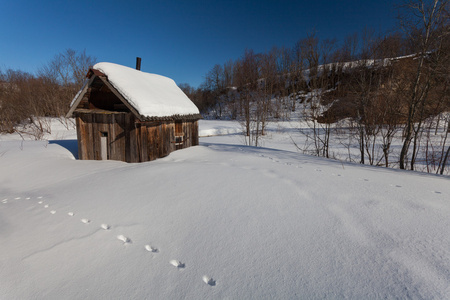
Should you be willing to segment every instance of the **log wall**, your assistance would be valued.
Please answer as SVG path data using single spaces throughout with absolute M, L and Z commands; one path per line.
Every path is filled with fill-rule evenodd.
M 177 149 L 198 145 L 198 121 L 181 121 L 176 125 L 175 122 L 162 121 L 142 122 L 137 120 L 132 113 L 119 112 L 103 113 L 95 113 L 75 112 L 77 128 L 78 144 L 78 151 L 79 159 L 86 160 L 101 160 L 101 135 L 107 135 L 108 147 L 107 151 L 108 155 L 108 159 L 129 162 L 142 162 L 152 160 L 166 156 Z M 175 132 L 181 130 L 183 137 L 183 141 L 182 145 L 177 146 L 175 138 L 180 132 Z

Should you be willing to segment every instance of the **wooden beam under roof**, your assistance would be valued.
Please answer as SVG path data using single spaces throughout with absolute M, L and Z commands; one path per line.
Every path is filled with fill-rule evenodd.
M 78 106 L 82 99 L 86 93 L 88 89 L 91 85 L 95 78 L 95 76 L 94 76 L 89 79 L 89 80 L 85 82 L 85 84 L 82 89 L 81 92 L 79 92 L 77 97 L 74 102 L 69 111 L 66 115 L 67 118 L 72 117 L 73 112 Z
M 106 77 L 102 76 L 99 76 L 99 77 L 105 84 L 127 107 L 138 119 L 142 121 L 144 120 L 143 118 L 135 108 L 118 92 L 109 82 Z

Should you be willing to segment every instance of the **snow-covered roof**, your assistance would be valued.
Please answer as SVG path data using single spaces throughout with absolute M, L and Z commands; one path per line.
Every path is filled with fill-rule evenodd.
M 144 72 L 131 68 L 113 63 L 101 62 L 92 67 L 92 71 L 98 71 L 106 75 L 108 81 L 137 112 L 140 115 L 144 117 L 153 117 L 160 118 L 176 116 L 193 115 L 199 115 L 199 110 L 195 105 L 176 84 L 173 79 L 163 76 Z M 79 93 L 72 102 L 71 106 L 77 105 Z M 94 72 L 95 75 L 99 72 Z

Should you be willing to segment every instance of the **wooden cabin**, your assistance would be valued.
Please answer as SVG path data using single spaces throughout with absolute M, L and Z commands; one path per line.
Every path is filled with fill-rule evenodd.
M 162 76 L 143 72 L 139 70 L 111 63 L 99 63 L 89 69 L 87 76 L 88 80 L 72 101 L 67 117 L 75 117 L 77 131 L 79 160 L 117 160 L 127 162 L 144 162 L 163 157 L 176 150 L 198 145 L 198 121 L 201 117 L 198 109 L 176 84 L 172 79 Z

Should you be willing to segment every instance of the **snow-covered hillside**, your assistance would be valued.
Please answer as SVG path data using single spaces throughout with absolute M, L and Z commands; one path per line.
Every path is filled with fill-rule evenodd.
M 202 121 L 200 131 L 203 135 L 228 134 L 201 138 L 199 146 L 173 152 L 166 158 L 147 163 L 131 164 L 113 161 L 80 161 L 75 159 L 76 147 L 73 131 L 54 130 L 56 137 L 48 141 L 22 141 L 6 136 L 0 136 L 0 288 L 2 299 L 273 299 L 385 299 L 450 299 L 450 177 L 350 164 L 303 155 L 286 149 L 258 148 L 244 146 L 235 125 Z

